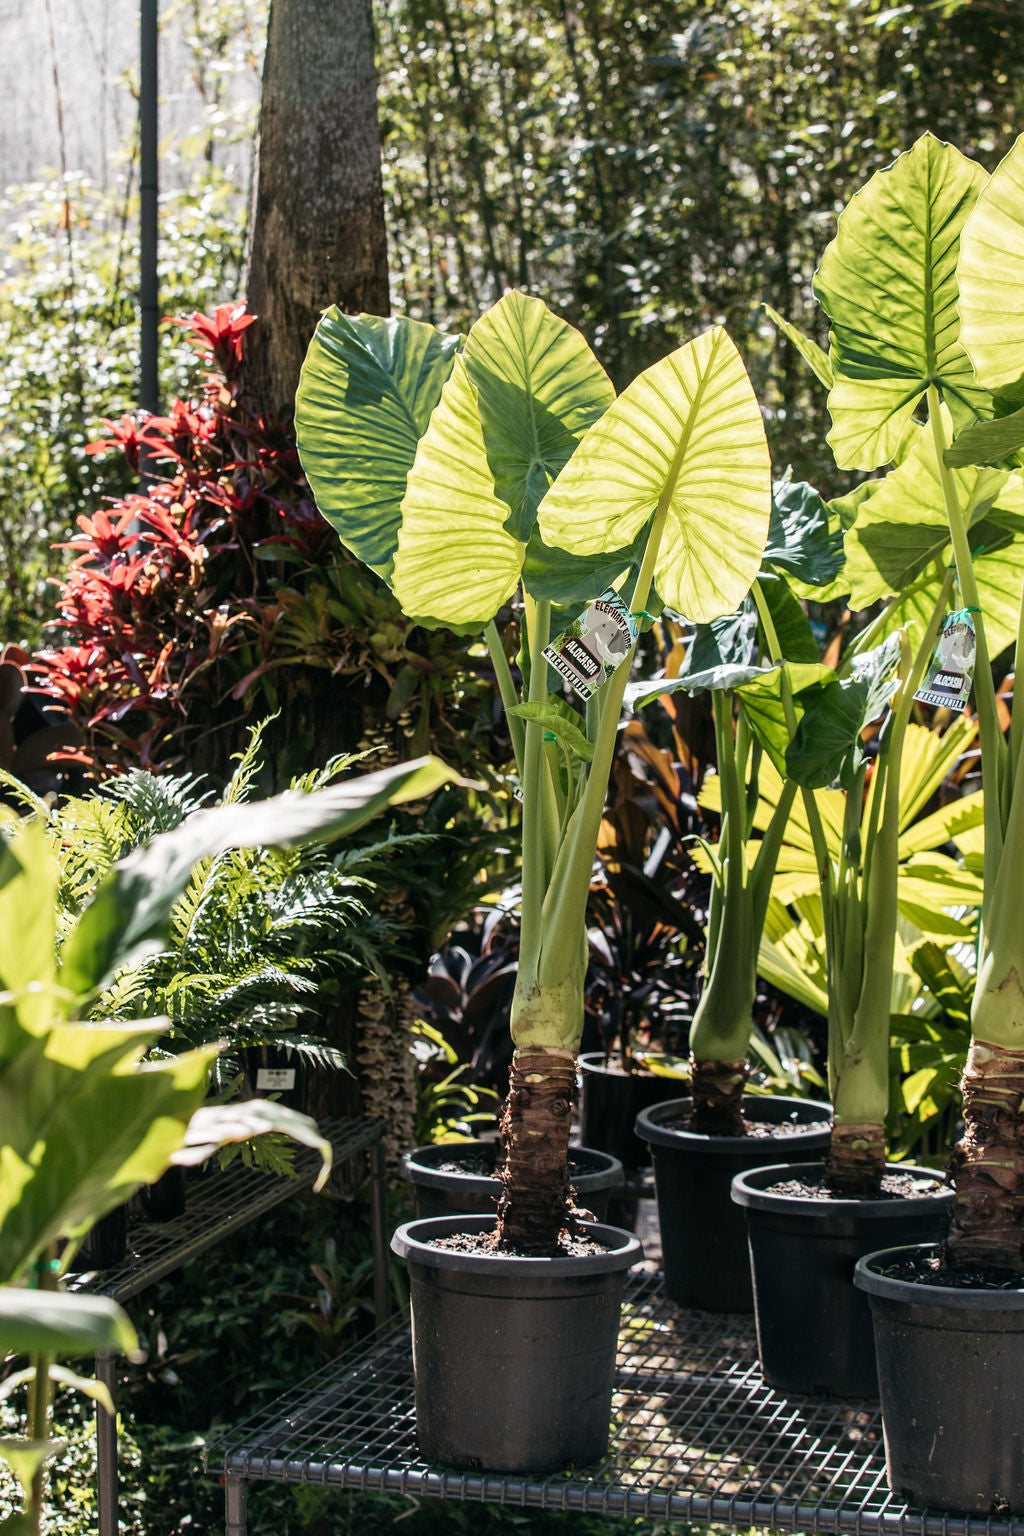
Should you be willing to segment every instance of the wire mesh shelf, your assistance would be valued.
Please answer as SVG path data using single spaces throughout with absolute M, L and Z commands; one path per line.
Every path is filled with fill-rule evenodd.
M 394 1319 L 366 1345 L 330 1365 L 244 1423 L 211 1442 L 204 1457 L 207 1471 L 226 1477 L 229 1487 L 264 1480 L 624 1516 L 872 1536 L 1024 1536 L 1024 1520 L 960 1516 L 910 1509 L 886 1487 L 880 1415 L 876 1404 L 781 1396 L 765 1386 L 759 1373 L 753 1318 L 682 1311 L 662 1296 L 660 1275 L 638 1274 L 628 1284 L 620 1333 L 610 1450 L 594 1468 L 541 1477 L 451 1471 L 422 1461 L 417 1450 L 408 1318 Z
M 189 1184 L 188 1206 L 183 1214 L 167 1222 L 129 1222 L 128 1255 L 116 1268 L 73 1276 L 69 1288 L 87 1290 L 123 1303 L 291 1197 L 299 1187 L 312 1182 L 321 1165 L 318 1152 L 299 1147 L 294 1160 L 294 1175 L 271 1176 L 237 1161 L 223 1170 L 212 1170 Z M 319 1129 L 331 1141 L 336 1167 L 371 1147 L 381 1138 L 381 1122 L 362 1119 L 325 1120 Z

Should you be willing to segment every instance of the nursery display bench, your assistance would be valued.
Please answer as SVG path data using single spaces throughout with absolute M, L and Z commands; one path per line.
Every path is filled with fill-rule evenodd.
M 362 1345 L 207 1446 L 205 1469 L 223 1480 L 226 1494 L 226 1536 L 245 1536 L 248 1483 L 260 1480 L 631 1517 L 867 1536 L 1024 1536 L 1024 1521 L 948 1515 L 909 1508 L 886 1488 L 880 1415 L 876 1404 L 779 1395 L 765 1386 L 759 1373 L 753 1317 L 682 1310 L 665 1299 L 659 1274 L 639 1273 L 628 1284 L 620 1336 L 610 1451 L 594 1468 L 535 1478 L 449 1470 L 423 1462 L 416 1446 L 408 1320 L 398 1316 Z
M 299 1148 L 291 1175 L 271 1176 L 245 1165 L 240 1158 L 223 1170 L 214 1169 L 189 1184 L 188 1206 L 182 1215 L 164 1223 L 142 1222 L 129 1225 L 129 1256 L 119 1267 L 74 1279 L 73 1285 L 124 1303 L 211 1248 L 222 1243 L 311 1184 L 320 1166 L 319 1153 Z M 378 1325 L 384 1324 L 388 1311 L 386 1226 L 387 1218 L 386 1172 L 381 1121 L 351 1118 L 323 1122 L 319 1128 L 332 1144 L 335 1168 L 366 1152 L 370 1158 L 372 1239 L 374 1262 L 374 1307 Z M 99 1536 L 117 1536 L 117 1421 L 99 1407 L 97 1411 L 97 1476 Z M 107 1354 L 96 1358 L 96 1375 L 114 1394 L 114 1360 Z

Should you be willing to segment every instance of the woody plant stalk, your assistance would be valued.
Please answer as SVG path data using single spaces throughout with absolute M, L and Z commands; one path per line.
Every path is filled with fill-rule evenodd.
M 710 329 L 637 377 L 619 397 L 581 335 L 535 298 L 512 291 L 479 319 L 464 340 L 413 321 L 325 313 L 308 353 L 295 404 L 299 452 L 319 507 L 349 549 L 386 581 L 409 619 L 484 638 L 507 715 L 522 799 L 520 956 L 511 1022 L 514 1056 L 502 1119 L 502 1185 L 494 1245 L 537 1254 L 554 1253 L 567 1220 L 567 1147 L 583 1016 L 587 900 L 624 693 L 636 645 L 582 708 L 567 701 L 562 683 L 541 655 L 548 643 L 593 601 L 613 588 L 637 625 L 661 601 L 701 623 L 736 609 L 757 573 L 770 524 L 770 465 L 761 416 L 741 359 L 724 330 Z M 515 666 L 504 648 L 497 617 L 520 603 L 523 641 Z

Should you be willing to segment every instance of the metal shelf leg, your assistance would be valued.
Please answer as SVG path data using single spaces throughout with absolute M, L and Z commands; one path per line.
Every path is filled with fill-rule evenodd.
M 386 1321 L 390 1311 L 388 1273 L 388 1252 L 386 1236 L 387 1218 L 387 1184 L 385 1147 L 379 1138 L 370 1150 L 371 1183 L 371 1211 L 374 1272 L 374 1284 L 373 1288 L 375 1319 L 378 1328 Z
M 96 1404 L 98 1536 L 118 1536 L 117 1412 L 111 1415 L 101 1403 Z M 115 1377 L 113 1355 L 106 1353 L 96 1356 L 95 1371 L 98 1382 L 105 1384 L 113 1397 Z
M 247 1528 L 247 1497 L 248 1485 L 246 1481 L 240 1478 L 228 1476 L 224 1479 L 226 1523 L 225 1528 L 225 1536 L 246 1536 Z

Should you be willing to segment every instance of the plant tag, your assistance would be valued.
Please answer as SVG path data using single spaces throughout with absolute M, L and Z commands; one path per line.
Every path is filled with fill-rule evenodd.
M 971 610 L 966 608 L 946 615 L 924 680 L 913 698 L 928 705 L 945 707 L 955 712 L 961 712 L 965 708 L 973 682 L 976 653 L 976 636 Z
M 543 656 L 583 699 L 592 697 L 629 653 L 640 631 L 637 622 L 617 593 L 609 589 L 587 607 L 583 614 L 544 649 Z
M 257 1091 L 288 1091 L 294 1089 L 296 1073 L 294 1068 L 282 1069 L 259 1068 L 257 1072 L 257 1078 L 256 1085 Z

